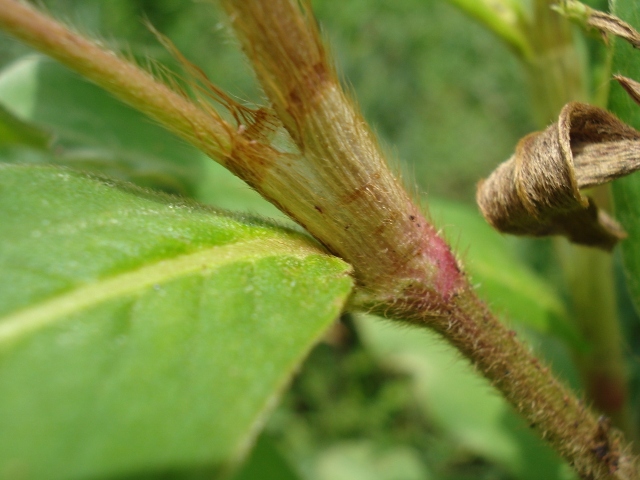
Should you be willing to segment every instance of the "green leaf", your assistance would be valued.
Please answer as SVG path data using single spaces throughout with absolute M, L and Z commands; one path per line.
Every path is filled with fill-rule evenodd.
M 526 35 L 525 20 L 526 15 L 525 10 L 525 6 L 521 1 L 515 0 L 447 0 L 469 15 L 475 18 L 515 50 L 520 55 L 526 59 L 531 58 L 533 54 L 530 42 Z
M 233 480 L 258 480 L 262 479 L 287 480 L 300 480 L 300 478 L 294 471 L 280 452 L 266 436 L 260 436 L 249 457 L 241 469 L 233 478 Z
M 24 145 L 36 148 L 43 149 L 49 145 L 51 138 L 47 132 L 19 119 L 0 104 L 0 147 L 12 145 Z
M 233 212 L 248 212 L 278 220 L 279 223 L 294 224 L 287 216 L 266 200 L 258 193 L 224 167 L 216 162 L 209 160 L 204 164 L 204 173 L 195 195 L 196 200 Z
M 199 152 L 154 123 L 138 112 L 118 101 L 102 90 L 51 60 L 33 55 L 19 59 L 0 73 L 0 104 L 23 120 L 35 123 L 54 133 L 56 140 L 52 150 L 55 154 L 54 163 L 96 172 L 133 182 L 146 187 L 161 188 L 172 193 L 191 194 L 202 175 L 202 165 L 204 158 Z
M 627 279 L 627 285 L 637 311 L 640 311 L 640 174 L 638 173 L 616 180 L 612 186 L 616 216 L 628 233 L 628 237 L 621 242 L 622 257 Z M 624 41 L 616 38 L 613 60 L 612 71 L 640 82 L 640 53 Z M 614 82 L 611 89 L 610 100 L 610 108 L 615 114 L 635 128 L 640 130 L 640 107 Z M 614 4 L 614 13 L 637 29 L 640 29 L 640 5 L 634 0 L 617 0 Z
M 322 480 L 429 480 L 433 477 L 422 463 L 419 454 L 415 449 L 404 446 L 387 446 L 383 447 L 370 440 L 362 440 L 358 441 L 346 441 L 333 445 L 320 454 L 317 467 L 317 479 Z
M 0 376 L 0 478 L 61 479 L 173 474 L 185 479 L 226 469 L 243 455 L 298 364 L 339 313 L 352 286 L 347 264 L 327 255 L 305 236 L 250 218 L 231 217 L 187 201 L 53 167 L 4 166 L 0 166 Z
M 399 328 L 392 323 L 371 317 L 360 317 L 357 324 L 363 340 L 372 352 L 389 368 L 409 374 L 412 378 L 417 401 L 427 419 L 447 436 L 454 439 L 467 452 L 498 464 L 519 480 L 557 479 L 572 478 L 568 473 L 568 468 L 551 448 L 542 442 L 485 379 L 479 376 L 454 348 L 445 343 L 432 331 L 422 328 Z
M 579 350 L 585 347 L 584 341 L 569 319 L 563 302 L 550 285 L 534 272 L 516 256 L 512 245 L 507 238 L 499 234 L 488 225 L 476 211 L 465 205 L 430 198 L 429 204 L 437 225 L 443 225 L 447 236 L 462 254 L 463 263 L 481 297 L 490 303 L 495 311 L 505 313 L 508 320 L 547 335 L 553 335 L 562 339 L 575 349 Z

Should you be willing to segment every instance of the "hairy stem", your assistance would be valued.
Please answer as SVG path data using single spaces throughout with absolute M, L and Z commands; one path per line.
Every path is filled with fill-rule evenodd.
M 518 341 L 514 333 L 497 320 L 484 303 L 479 300 L 473 292 L 465 291 L 453 302 L 447 315 L 437 319 L 415 316 L 409 321 L 414 324 L 427 326 L 436 330 L 463 353 L 492 383 L 541 436 L 553 446 L 576 470 L 584 479 L 640 479 L 637 461 L 623 443 L 622 434 L 610 428 L 608 421 L 603 417 L 597 418 L 589 408 L 549 372 L 549 368 L 532 356 L 528 348 Z
M 465 281 L 449 248 L 413 202 L 399 181 L 390 171 L 375 137 L 358 111 L 341 87 L 310 12 L 301 10 L 297 3 L 289 0 L 261 1 L 222 0 L 222 4 L 229 14 L 233 26 L 275 111 L 304 158 L 283 168 L 280 164 L 272 166 L 259 186 L 261 191 L 270 190 L 276 183 L 278 191 L 288 190 L 291 195 L 279 202 L 323 244 L 353 265 L 362 297 L 367 294 L 371 303 L 385 302 L 389 299 L 403 295 L 403 290 L 425 282 L 432 290 L 431 311 L 437 311 L 442 300 L 450 297 Z
M 584 478 L 607 478 L 614 470 L 619 478 L 636 478 L 634 460 L 621 454 L 619 437 L 601 422 L 534 357 L 488 310 L 475 296 L 463 275 L 457 271 L 440 239 L 431 228 L 424 228 L 425 220 L 404 196 L 394 192 L 396 183 L 387 177 L 383 161 L 363 121 L 340 89 L 308 13 L 299 11 L 296 2 L 288 0 L 221 0 L 262 85 L 291 136 L 305 156 L 321 168 L 333 169 L 344 163 L 351 164 L 354 176 L 362 179 L 362 186 L 354 190 L 357 195 L 342 197 L 332 208 L 346 211 L 353 228 L 352 233 L 371 238 L 372 234 L 386 243 L 358 246 L 364 258 L 349 256 L 349 237 L 345 237 L 344 244 L 330 244 L 335 251 L 351 261 L 361 279 L 373 279 L 375 297 L 356 295 L 355 305 L 385 316 L 435 329 L 460 350 L 506 397 L 553 446 L 573 464 Z M 368 273 L 372 267 L 386 275 L 381 278 Z M 359 123 L 363 133 L 346 136 L 343 132 L 357 131 Z M 348 198 L 359 200 L 363 203 L 344 202 Z M 371 284 L 361 284 L 365 291 L 371 289 Z M 598 455 L 603 449 L 614 455 Z M 388 186 L 382 190 L 375 189 L 386 182 Z

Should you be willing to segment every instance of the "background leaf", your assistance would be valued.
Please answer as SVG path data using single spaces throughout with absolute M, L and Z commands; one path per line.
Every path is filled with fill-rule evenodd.
M 399 329 L 388 322 L 371 317 L 358 318 L 358 328 L 364 342 L 379 359 L 391 368 L 410 375 L 417 400 L 425 416 L 430 419 L 443 434 L 452 438 L 463 448 L 499 465 L 515 478 L 526 480 L 574 478 L 569 469 L 553 450 L 540 440 L 497 392 L 464 361 L 456 350 L 445 343 L 434 333 L 425 329 L 411 328 Z
M 0 104 L 0 148 L 10 145 L 27 145 L 31 147 L 42 149 L 46 148 L 49 144 L 51 140 L 51 136 L 46 132 L 19 119 Z
M 629 235 L 621 244 L 621 248 L 628 286 L 632 298 L 638 311 L 640 307 L 640 221 L 640 174 L 637 173 L 614 181 L 612 188 L 615 204 L 615 214 Z M 612 71 L 640 82 L 640 53 L 624 41 L 616 38 Z M 640 130 L 640 108 L 624 91 L 620 86 L 613 82 L 610 97 L 610 108 L 615 114 L 635 128 Z M 613 3 L 615 14 L 636 28 L 640 30 L 640 6 L 637 2 L 630 0 L 618 0 Z
M 46 128 L 55 134 L 55 141 L 52 147 L 53 155 L 46 158 L 55 163 L 106 174 L 112 177 L 132 181 L 140 185 L 162 189 L 171 193 L 192 194 L 202 173 L 203 155 L 144 116 L 115 99 L 107 93 L 51 60 L 35 55 L 29 55 L 18 60 L 3 70 L 0 75 L 0 102 L 8 110 L 22 119 Z
M 401 446 L 388 446 L 388 448 L 381 448 L 371 441 L 362 440 L 358 441 L 345 441 L 337 444 L 324 451 L 318 460 L 318 478 L 324 480 L 429 480 L 434 478 L 421 462 L 418 454 L 411 449 Z
M 266 436 L 260 436 L 249 457 L 241 469 L 233 478 L 233 480 L 256 480 L 260 479 L 289 480 L 299 480 L 300 478 L 294 471 L 280 452 Z
M 210 159 L 206 158 L 202 180 L 198 186 L 195 196 L 199 201 L 233 212 L 255 214 L 275 219 L 280 223 L 292 226 L 296 225 L 287 216 L 253 190 L 243 181 L 235 176 L 224 167 Z
M 247 448 L 292 372 L 340 311 L 352 285 L 344 262 L 325 255 L 307 237 L 249 218 L 232 218 L 192 203 L 52 167 L 2 166 L 0 170 L 0 273 L 0 449 L 0 478 L 44 479 L 173 474 L 186 478 L 208 475 L 235 461 Z

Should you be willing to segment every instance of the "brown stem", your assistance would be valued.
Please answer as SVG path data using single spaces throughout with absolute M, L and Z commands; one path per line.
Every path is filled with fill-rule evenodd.
M 460 294 L 452 304 L 446 315 L 438 318 L 422 318 L 411 308 L 390 312 L 393 316 L 409 318 L 411 323 L 430 327 L 437 331 L 451 343 L 481 371 L 528 422 L 535 429 L 569 462 L 584 479 L 637 479 L 639 474 L 637 461 L 623 441 L 621 433 L 611 428 L 604 417 L 598 419 L 588 407 L 550 373 L 548 368 L 532 355 L 529 349 L 517 340 L 514 331 L 510 330 L 497 320 L 487 307 L 472 291 L 468 290 Z
M 304 158 L 284 165 L 280 163 L 269 166 L 257 188 L 273 197 L 279 192 L 278 203 L 334 253 L 353 264 L 361 296 L 368 296 L 368 302 L 373 304 L 404 295 L 403 291 L 413 289 L 415 285 L 429 285 L 432 291 L 430 308 L 433 313 L 465 283 L 457 263 L 449 248 L 425 218 L 388 167 L 377 141 L 359 112 L 343 91 L 317 31 L 315 20 L 308 11 L 302 11 L 295 0 L 222 0 L 237 34 L 275 111 Z
M 230 141 L 224 122 L 203 111 L 183 96 L 157 80 L 151 74 L 124 60 L 112 52 L 81 36 L 22 2 L 13 0 L 0 0 L 0 28 L 31 46 L 61 62 L 116 96 L 123 101 L 153 118 L 167 128 L 209 154 L 220 156 L 221 152 L 229 148 Z

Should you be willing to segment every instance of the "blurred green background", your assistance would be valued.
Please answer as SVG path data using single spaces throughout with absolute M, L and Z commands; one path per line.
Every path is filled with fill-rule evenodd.
M 529 100 L 523 74 L 516 59 L 498 39 L 443 0 L 351 0 L 347 2 L 313 1 L 314 10 L 339 67 L 344 84 L 349 88 L 410 186 L 432 195 L 472 201 L 476 182 L 509 156 L 517 139 L 533 129 L 528 110 Z M 215 83 L 244 99 L 261 100 L 251 73 L 216 8 L 209 2 L 188 2 L 177 0 L 140 0 L 80 1 L 59 0 L 43 2 L 59 19 L 67 20 L 81 31 L 100 38 L 113 47 L 141 59 L 148 56 L 170 64 L 175 63 L 143 24 L 142 19 L 146 18 L 173 41 L 189 60 L 201 67 Z M 7 39 L 0 44 L 0 61 L 5 64 L 28 50 Z

